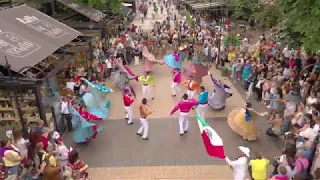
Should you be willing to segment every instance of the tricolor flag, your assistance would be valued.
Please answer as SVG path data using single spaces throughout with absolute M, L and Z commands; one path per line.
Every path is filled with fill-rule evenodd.
M 197 120 L 200 130 L 203 140 L 207 152 L 209 156 L 217 157 L 223 159 L 225 159 L 225 156 L 223 142 L 219 135 L 217 134 L 215 130 L 210 127 L 199 115 L 197 112 L 196 115 Z

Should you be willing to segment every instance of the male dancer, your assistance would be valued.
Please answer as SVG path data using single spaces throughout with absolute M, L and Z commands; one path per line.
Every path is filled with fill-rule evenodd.
M 179 120 L 180 136 L 182 136 L 186 133 L 188 132 L 188 120 L 189 112 L 194 106 L 198 104 L 198 103 L 199 102 L 194 99 L 188 99 L 188 95 L 186 94 L 185 93 L 182 97 L 183 100 L 178 103 L 171 112 L 170 115 L 174 114 L 177 110 L 180 110 Z
M 126 113 L 125 119 L 128 120 L 128 124 L 130 125 L 133 124 L 133 118 L 132 105 L 135 99 L 131 96 L 130 95 L 130 91 L 129 89 L 125 89 L 124 92 L 123 96 L 124 106 Z
M 187 89 L 187 94 L 189 98 L 193 98 L 197 90 L 198 92 L 199 88 L 199 84 L 196 81 L 192 80 L 193 77 L 189 77 L 192 78 L 189 80 L 187 80 L 181 83 L 185 86 L 186 86 L 188 90 Z
M 148 99 L 144 98 L 142 99 L 142 103 L 139 108 L 140 112 L 140 122 L 141 124 L 139 129 L 137 133 L 137 135 L 142 136 L 143 141 L 144 140 L 148 140 L 148 131 L 149 127 L 148 125 L 147 116 L 151 114 L 152 113 L 151 109 L 147 106 L 147 100 Z M 142 133 L 143 131 L 143 135 Z
M 178 91 L 180 91 L 180 88 L 178 86 L 181 82 L 181 74 L 179 70 L 180 69 L 175 69 L 171 72 L 173 72 L 173 81 L 171 86 L 172 92 L 172 97 L 176 97 L 177 90 Z
M 204 121 L 205 119 L 205 115 L 207 110 L 208 100 L 208 91 L 205 90 L 204 86 L 200 86 L 200 93 L 198 101 L 197 109 L 196 110 L 197 112 Z
M 151 97 L 152 100 L 154 100 L 154 97 L 153 97 L 150 85 L 155 86 L 155 83 L 153 78 L 150 74 L 149 72 L 145 72 L 145 75 L 143 76 L 139 76 L 138 79 L 143 85 L 142 89 L 142 93 L 143 97 L 148 99 L 149 98 Z

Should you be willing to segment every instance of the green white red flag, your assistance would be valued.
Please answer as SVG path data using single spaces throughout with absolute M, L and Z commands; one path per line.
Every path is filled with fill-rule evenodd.
M 220 137 L 213 128 L 210 127 L 206 122 L 206 121 L 201 118 L 197 112 L 196 115 L 196 116 L 198 124 L 203 141 L 207 152 L 209 156 L 225 159 L 225 155 L 223 143 L 222 139 Z

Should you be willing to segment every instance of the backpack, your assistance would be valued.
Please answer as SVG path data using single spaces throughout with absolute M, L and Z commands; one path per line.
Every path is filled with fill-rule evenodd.
M 301 161 L 298 161 L 300 164 L 302 168 L 301 172 L 296 173 L 299 175 L 300 178 L 300 176 L 306 178 L 304 179 L 309 179 L 309 174 L 307 168 L 306 169 Z

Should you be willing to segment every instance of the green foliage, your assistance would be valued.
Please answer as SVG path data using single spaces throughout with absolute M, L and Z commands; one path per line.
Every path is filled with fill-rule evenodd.
M 261 9 L 253 14 L 253 18 L 254 17 L 260 22 L 259 24 L 260 28 L 264 29 L 269 28 L 271 28 L 277 25 L 278 25 L 279 19 L 282 18 L 282 12 L 281 12 L 279 7 L 274 5 L 269 4 L 265 4 Z
M 77 2 L 88 5 L 90 7 L 100 10 L 110 9 L 112 13 L 116 14 L 121 13 L 120 9 L 121 5 L 123 2 L 123 0 L 77 0 Z
M 195 27 L 195 23 L 191 16 L 190 12 L 186 10 L 183 10 L 181 13 L 182 16 L 186 16 L 186 21 L 191 28 L 194 28 Z
M 237 19 L 242 19 L 246 20 L 250 18 L 253 13 L 259 8 L 259 0 L 227 0 L 227 4 L 230 11 L 232 12 L 233 16 Z
M 295 35 L 300 34 L 301 36 L 301 41 L 302 45 L 307 51 L 312 52 L 316 52 L 320 50 L 320 35 L 319 37 L 320 31 L 320 0 L 278 0 L 278 4 L 284 13 L 287 25 L 290 25 L 288 33 L 289 38 L 296 39 Z

